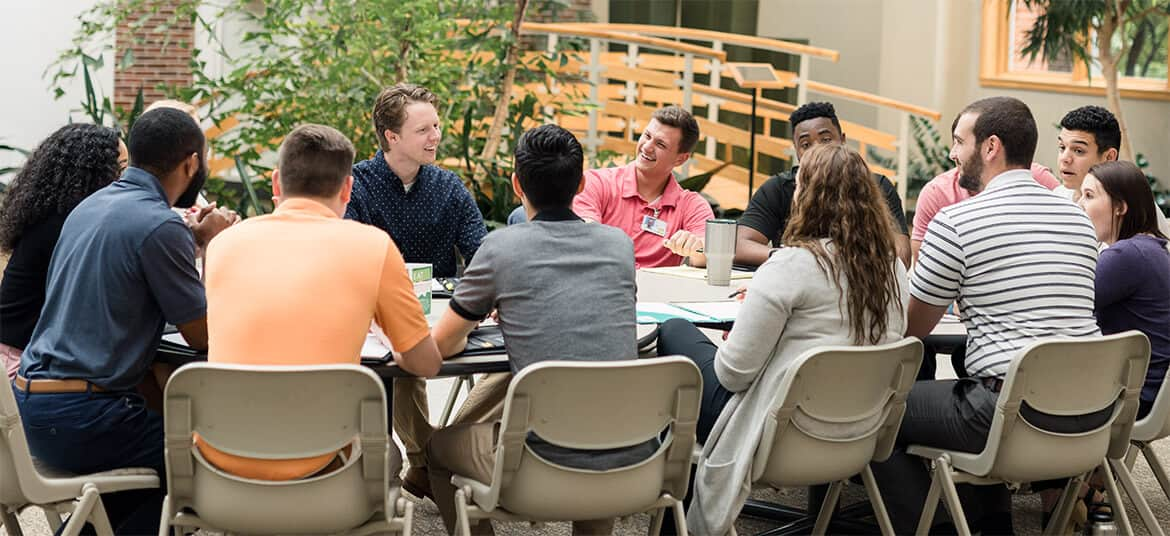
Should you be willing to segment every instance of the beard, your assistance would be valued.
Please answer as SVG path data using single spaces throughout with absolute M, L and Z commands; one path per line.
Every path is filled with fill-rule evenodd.
M 193 207 L 205 183 L 209 172 L 205 162 L 201 158 L 199 167 L 196 173 L 188 187 L 175 202 L 174 206 L 178 208 L 188 208 Z
M 966 162 L 961 162 L 959 166 L 959 174 L 958 185 L 963 188 L 974 194 L 982 190 L 982 185 L 980 179 L 983 169 L 983 162 L 975 155 Z

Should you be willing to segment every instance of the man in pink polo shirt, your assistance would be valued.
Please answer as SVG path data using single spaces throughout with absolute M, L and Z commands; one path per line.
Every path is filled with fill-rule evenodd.
M 686 258 L 691 266 L 705 266 L 705 256 L 701 253 L 706 221 L 714 217 L 712 209 L 705 199 L 697 193 L 680 188 L 671 171 L 688 160 L 699 136 L 698 124 L 690 113 L 678 106 L 668 106 L 655 111 L 638 142 L 635 161 L 625 166 L 585 171 L 586 183 L 583 192 L 576 196 L 572 208 L 578 216 L 622 229 L 634 241 L 635 267 L 677 266 Z
M 952 168 L 929 181 L 922 189 L 917 200 L 911 236 L 911 246 L 913 261 L 917 261 L 919 249 L 929 224 L 940 209 L 965 200 L 976 194 L 959 184 L 959 168 Z M 1037 163 L 1033 163 L 1030 170 L 1035 181 L 1051 190 L 1060 184 L 1049 168 Z

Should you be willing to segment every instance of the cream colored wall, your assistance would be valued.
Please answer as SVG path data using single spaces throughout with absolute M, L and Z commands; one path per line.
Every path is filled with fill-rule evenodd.
M 1059 129 L 1054 127 L 1068 110 L 1088 104 L 1105 105 L 1104 97 L 982 87 L 979 81 L 981 2 L 974 0 L 771 0 L 760 3 L 759 36 L 806 38 L 813 45 L 836 49 L 842 54 L 837 64 L 814 60 L 811 77 L 816 80 L 828 82 L 939 110 L 943 116 L 939 126 L 946 133 L 955 115 L 970 101 L 994 95 L 1014 96 L 1029 104 L 1036 118 L 1040 135 L 1036 160 L 1053 168 L 1056 163 L 1055 138 Z M 1151 162 L 1150 172 L 1170 187 L 1170 102 L 1129 99 L 1123 101 L 1123 111 L 1136 152 L 1144 153 Z M 890 132 L 897 132 L 899 113 L 892 111 L 875 112 L 873 107 L 845 103 L 839 99 L 833 99 L 843 117 Z
M 51 3 L 7 1 L 0 2 L 0 50 L 4 51 L 4 81 L 0 93 L 0 143 L 31 150 L 48 135 L 71 121 L 89 121 L 88 116 L 78 110 L 86 95 L 80 74 L 64 86 L 67 93 L 57 100 L 49 89 L 49 80 L 43 76 L 47 68 L 61 52 L 71 47 L 71 38 L 80 24 L 76 18 L 95 4 L 95 0 L 62 0 Z M 107 51 L 104 56 L 105 67 L 91 73 L 96 84 L 110 97 L 112 91 L 114 58 Z M 20 166 L 26 158 L 14 152 L 0 151 L 0 167 Z M 107 43 L 94 43 L 87 51 L 94 55 L 98 54 Z M 5 183 L 14 177 L 10 174 L 2 179 Z
M 609 0 L 592 0 L 590 4 L 597 21 L 603 22 L 609 20 Z
M 815 80 L 873 93 L 879 91 L 880 56 L 881 48 L 875 44 L 883 42 L 883 25 L 874 23 L 882 18 L 883 4 L 896 3 L 903 0 L 764 0 L 759 2 L 758 35 L 763 37 L 795 39 L 808 39 L 811 45 L 839 50 L 842 55 L 837 63 L 816 59 L 812 59 L 810 75 Z M 873 107 L 810 93 L 810 100 L 832 100 L 840 116 L 859 123 L 873 126 L 877 120 L 877 112 Z
M 956 45 L 949 60 L 964 67 L 957 74 L 963 79 L 956 89 L 957 94 L 949 97 L 943 110 L 947 124 L 966 103 L 980 98 L 997 95 L 1006 95 L 1021 99 L 1030 106 L 1037 121 L 1040 137 L 1036 160 L 1048 166 L 1056 166 L 1055 139 L 1059 130 L 1056 126 L 1067 111 L 1088 104 L 1106 106 L 1104 97 L 983 87 L 979 83 L 980 6 L 978 2 L 955 2 L 949 22 Z M 1160 179 L 1164 186 L 1170 187 L 1170 102 L 1134 99 L 1122 99 L 1123 114 L 1136 153 L 1144 153 L 1150 161 L 1149 172 Z

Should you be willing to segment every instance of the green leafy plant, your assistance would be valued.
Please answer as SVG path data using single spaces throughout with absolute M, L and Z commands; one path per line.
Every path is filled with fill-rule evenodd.
M 931 179 L 955 166 L 949 156 L 950 147 L 948 141 L 933 121 L 917 116 L 910 116 L 911 135 L 914 141 L 906 172 L 908 197 L 914 198 Z M 892 169 L 896 166 L 896 158 L 879 154 L 871 147 L 866 159 L 880 166 Z
M 390 9 L 383 0 L 226 0 L 208 12 L 197 10 L 200 0 L 180 0 L 166 3 L 174 8 L 173 22 L 191 21 L 214 39 L 211 43 L 189 45 L 194 82 L 187 88 L 169 88 L 169 94 L 182 101 L 197 103 L 215 125 L 238 124 L 210 141 L 215 154 L 235 159 L 234 173 L 245 183 L 240 191 L 209 181 L 209 190 L 224 195 L 220 204 L 242 203 L 253 211 L 264 210 L 259 200 L 267 189 L 272 154 L 285 134 L 300 124 L 311 122 L 337 127 L 354 142 L 359 158 L 369 158 L 377 148 L 369 116 L 374 99 L 383 88 L 403 81 L 425 86 L 440 97 L 438 112 L 447 131 L 439 150 L 440 165 L 453 168 L 465 178 L 487 220 L 503 221 L 515 203 L 508 185 L 512 163 L 506 155 L 527 123 L 547 121 L 546 108 L 536 98 L 512 99 L 500 85 L 511 69 L 516 86 L 564 80 L 554 69 L 568 61 L 563 52 L 582 47 L 571 39 L 559 40 L 560 51 L 547 55 L 508 54 L 517 39 L 507 28 L 526 4 L 477 0 L 398 0 Z M 122 23 L 140 37 L 167 32 L 167 25 L 147 29 L 143 13 L 159 8 L 156 0 L 104 0 L 84 14 L 74 47 L 55 64 L 54 84 L 86 69 L 84 52 Z M 233 20 L 244 28 L 239 46 L 228 47 L 216 40 L 218 20 Z M 219 75 L 207 68 L 216 54 L 229 66 Z M 504 120 L 496 138 L 488 131 L 496 124 L 501 101 Z M 533 9 L 548 9 L 551 0 L 533 1 Z M 581 105 L 570 102 L 558 112 Z
M 1155 203 L 1162 212 L 1164 216 L 1170 217 L 1170 190 L 1162 188 L 1158 179 L 1147 171 L 1150 164 L 1144 154 L 1138 153 L 1135 159 L 1135 163 L 1145 174 L 1155 199 Z
M 1086 65 L 1096 61 L 1105 82 L 1107 106 L 1117 118 L 1121 126 L 1123 159 L 1133 159 L 1133 147 L 1130 142 L 1121 106 L 1121 97 L 1118 83 L 1119 71 L 1123 69 L 1132 74 L 1130 54 L 1140 35 L 1135 31 L 1131 37 L 1129 33 L 1145 24 L 1164 28 L 1170 15 L 1170 1 L 1161 0 L 1024 0 L 1026 7 L 1042 9 L 1032 28 L 1027 30 L 1022 53 L 1033 59 L 1041 56 L 1050 61 L 1057 61 L 1068 56 Z
M 8 151 L 15 152 L 26 158 L 32 154 L 30 150 L 5 144 L 0 144 L 0 151 Z M 16 173 L 20 170 L 21 166 L 8 166 L 0 168 L 0 176 Z M 4 183 L 0 183 L 0 188 L 4 187 Z

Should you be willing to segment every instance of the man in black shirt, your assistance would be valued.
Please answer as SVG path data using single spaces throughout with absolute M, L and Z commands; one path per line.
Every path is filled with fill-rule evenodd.
M 756 266 L 767 260 L 770 249 L 769 240 L 775 246 L 779 246 L 789 218 L 796 187 L 796 179 L 799 167 L 769 178 L 753 195 L 746 211 L 740 219 L 735 258 L 736 263 Z M 832 104 L 825 102 L 813 102 L 801 106 L 791 114 L 789 119 L 793 129 L 792 136 L 798 162 L 806 150 L 816 144 L 844 144 L 846 139 Z M 898 257 L 908 266 L 910 262 L 910 244 L 905 214 L 895 187 L 886 177 L 874 173 L 873 178 L 878 184 L 884 196 L 898 232 L 895 238 Z

